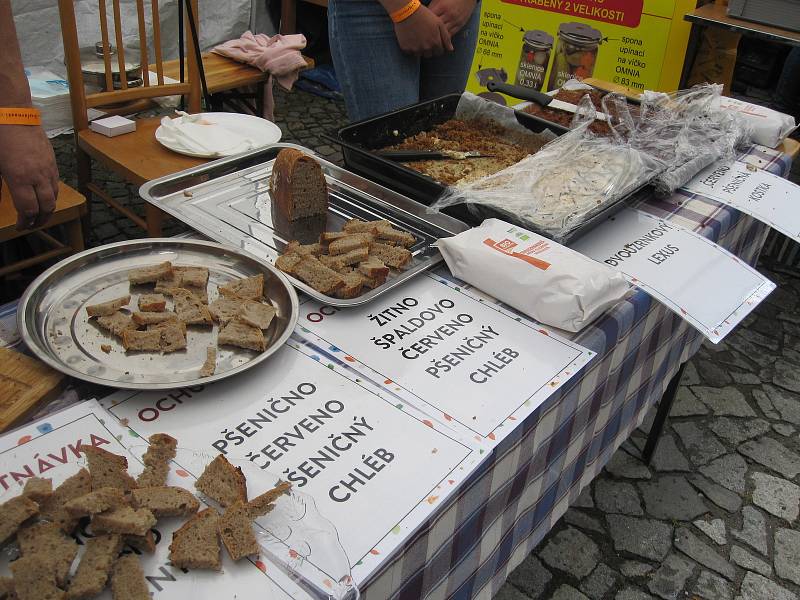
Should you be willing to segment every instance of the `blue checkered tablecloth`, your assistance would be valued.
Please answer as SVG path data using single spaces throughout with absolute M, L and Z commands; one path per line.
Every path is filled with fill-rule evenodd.
M 496 448 L 475 474 L 452 496 L 362 588 L 364 600 L 472 599 L 490 599 L 500 588 L 510 573 L 521 563 L 604 466 L 615 451 L 641 423 L 650 408 L 656 403 L 681 365 L 697 351 L 703 339 L 697 330 L 639 289 L 572 339 L 599 353 L 583 373 L 553 395 Z M 679 192 L 667 200 L 646 199 L 638 208 L 703 234 L 754 265 L 769 229 L 751 217 L 706 198 Z M 753 146 L 741 159 L 784 177 L 791 167 L 791 158 L 773 150 Z
M 681 365 L 697 351 L 703 339 L 697 331 L 642 291 L 637 290 L 582 331 L 569 337 L 599 354 L 583 373 L 558 391 L 497 446 L 479 468 L 446 503 L 360 588 L 365 600 L 471 599 L 490 599 L 563 514 L 584 487 L 592 481 L 622 442 L 639 426 Z M 755 263 L 769 229 L 752 218 L 709 199 L 679 192 L 667 200 L 646 199 L 639 208 L 703 234 L 750 263 Z M 762 147 L 752 147 L 742 159 L 784 177 L 791 167 L 790 157 Z M 16 303 L 0 307 L 0 327 L 13 324 Z M 15 336 L 6 330 L 7 342 Z

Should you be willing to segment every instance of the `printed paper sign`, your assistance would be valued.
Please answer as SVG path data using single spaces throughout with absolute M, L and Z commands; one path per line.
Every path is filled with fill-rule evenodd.
M 293 484 L 293 489 L 313 497 L 320 513 L 335 525 L 357 582 L 361 581 L 414 531 L 475 467 L 475 451 L 429 420 L 422 419 L 396 405 L 398 400 L 381 398 L 371 387 L 353 382 L 329 366 L 321 364 L 294 347 L 285 347 L 259 367 L 215 385 L 188 388 L 171 392 L 121 392 L 103 400 L 110 412 L 143 438 L 161 430 L 178 438 L 180 445 L 213 453 L 221 452 L 231 459 L 277 475 Z
M 4 502 L 20 493 L 27 479 L 33 476 L 51 478 L 55 487 L 86 465 L 79 449 L 81 445 L 95 446 L 127 457 L 132 475 L 141 472 L 142 465 L 138 461 L 145 443 L 115 422 L 95 400 L 76 405 L 0 438 L 0 501 Z M 200 570 L 184 571 L 169 564 L 168 549 L 173 533 L 184 521 L 178 518 L 161 518 L 155 530 L 156 550 L 153 554 L 137 553 L 154 599 L 189 598 L 196 600 L 217 600 L 221 598 L 252 598 L 252 590 L 258 589 L 261 597 L 282 600 L 310 598 L 278 568 L 268 562 L 244 560 L 234 562 L 223 552 L 223 572 Z M 0 574 L 9 575 L 8 562 L 12 554 L 5 551 L 0 559 Z M 79 528 L 76 539 L 82 546 L 72 571 L 77 567 L 84 543 L 89 534 Z M 168 484 L 192 487 L 172 470 Z M 110 589 L 97 597 L 102 600 L 111 600 Z M 127 451 L 130 446 L 137 447 L 136 453 Z
M 442 416 L 448 421 L 454 421 L 483 438 L 500 441 L 512 428 L 500 428 L 508 418 L 523 419 L 590 360 L 594 353 L 555 335 L 531 322 L 490 307 L 426 275 L 417 279 L 363 307 L 341 310 L 311 301 L 301 304 L 299 324 L 377 373 L 386 384 L 396 385 L 415 396 L 421 410 Z
M 641 288 L 685 319 L 713 342 L 718 343 L 774 289 L 775 285 L 737 257 L 700 235 L 637 210 L 625 209 L 577 241 L 572 248 L 622 272 L 631 283 Z
M 682 189 L 719 201 L 761 221 L 790 238 L 800 242 L 800 187 L 784 178 L 740 161 L 736 161 L 728 165 L 714 165 L 703 170 Z

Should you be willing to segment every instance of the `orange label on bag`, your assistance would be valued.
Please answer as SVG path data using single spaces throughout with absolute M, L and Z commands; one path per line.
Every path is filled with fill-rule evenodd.
M 34 108 L 0 108 L 0 125 L 41 125 L 41 114 L 39 110 Z
M 505 239 L 497 242 L 488 237 L 483 243 L 493 249 L 507 255 L 524 261 L 533 266 L 542 270 L 547 270 L 551 265 L 547 262 L 532 256 L 527 252 L 541 252 L 550 246 L 543 242 L 541 248 L 535 244 L 523 252 L 515 252 L 514 250 L 519 244 L 509 239 Z

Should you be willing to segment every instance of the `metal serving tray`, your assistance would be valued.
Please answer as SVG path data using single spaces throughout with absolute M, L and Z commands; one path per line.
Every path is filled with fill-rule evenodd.
M 110 244 L 79 253 L 56 264 L 37 278 L 24 293 L 18 308 L 18 327 L 26 344 L 36 356 L 52 367 L 71 376 L 97 384 L 120 388 L 158 390 L 208 383 L 231 376 L 264 361 L 286 342 L 296 325 L 299 304 L 296 293 L 284 275 L 271 265 L 230 247 L 207 241 L 172 238 L 155 238 Z M 126 309 L 135 310 L 140 293 L 152 293 L 153 285 L 130 286 L 128 279 L 128 270 L 169 261 L 176 265 L 202 266 L 209 268 L 208 299 L 215 300 L 217 286 L 236 278 L 263 274 L 265 298 L 276 310 L 276 316 L 264 334 L 267 344 L 266 352 L 257 352 L 225 346 L 218 348 L 216 373 L 209 377 L 199 378 L 199 371 L 206 358 L 206 347 L 217 346 L 217 326 L 188 326 L 186 349 L 166 354 L 147 352 L 126 352 L 118 339 L 100 329 L 86 313 L 86 306 L 107 301 L 130 294 L 132 300 Z M 110 346 L 110 352 L 103 352 L 102 345 Z
M 404 271 L 391 273 L 386 283 L 353 299 L 340 299 L 322 294 L 295 278 L 288 276 L 293 286 L 325 304 L 342 307 L 361 305 L 372 300 L 440 262 L 443 258 L 434 244 L 439 238 L 454 235 L 468 229 L 464 223 L 442 214 L 427 214 L 425 207 L 399 194 L 345 170 L 317 156 L 312 150 L 291 144 L 278 144 L 256 151 L 217 161 L 149 182 L 139 189 L 144 199 L 214 240 L 232 245 L 271 263 L 280 255 L 288 242 L 295 239 L 305 243 L 316 242 L 323 231 L 339 231 L 348 220 L 355 218 L 366 220 L 386 219 L 399 229 L 412 233 L 417 239 L 411 248 L 412 262 Z M 304 220 L 302 225 L 285 221 L 274 209 L 269 190 L 269 181 L 274 159 L 282 148 L 294 148 L 313 156 L 322 166 L 329 187 L 329 208 L 327 216 L 318 220 Z
M 360 174 L 408 196 L 426 206 L 431 205 L 447 188 L 432 178 L 402 164 L 380 157 L 375 151 L 397 143 L 408 137 L 433 128 L 453 118 L 462 95 L 457 93 L 416 104 L 345 126 L 334 135 L 328 136 L 332 141 L 341 145 L 345 166 Z M 559 135 L 569 130 L 564 127 L 516 110 L 515 115 L 518 122 L 533 132 L 539 133 L 548 129 Z M 444 213 L 471 224 L 480 224 L 480 220 L 464 206 L 456 206 L 444 209 Z

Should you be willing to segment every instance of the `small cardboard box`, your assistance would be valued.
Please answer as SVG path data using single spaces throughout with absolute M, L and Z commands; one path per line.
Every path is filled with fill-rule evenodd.
M 91 130 L 109 137 L 114 137 L 123 134 L 131 132 L 136 130 L 136 125 L 135 121 L 119 116 L 113 116 L 92 121 L 89 125 Z

